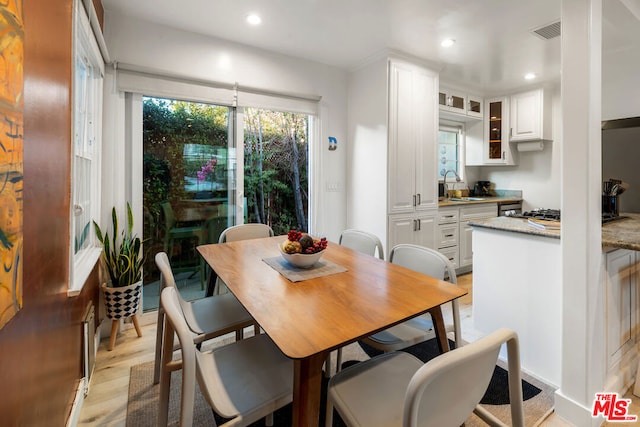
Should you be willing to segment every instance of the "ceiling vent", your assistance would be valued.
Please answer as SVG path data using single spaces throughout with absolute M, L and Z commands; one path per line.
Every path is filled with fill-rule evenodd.
M 536 29 L 532 30 L 533 34 L 545 40 L 553 39 L 561 35 L 561 21 L 555 22 Z

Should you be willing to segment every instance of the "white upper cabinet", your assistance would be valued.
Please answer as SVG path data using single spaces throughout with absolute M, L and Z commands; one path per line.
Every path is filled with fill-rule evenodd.
M 406 213 L 420 210 L 437 208 L 436 156 L 438 116 L 435 102 L 438 89 L 438 75 L 427 69 L 408 63 L 394 60 L 390 62 L 389 77 L 389 161 L 388 165 L 389 177 L 388 181 L 389 213 Z
M 511 112 L 510 117 L 511 133 L 510 140 L 516 142 L 527 141 L 548 140 L 552 140 L 551 113 L 551 97 L 543 88 L 525 92 L 512 95 L 510 99 Z
M 491 98 L 485 101 L 485 113 L 483 155 L 484 164 L 491 165 L 513 165 L 517 164 L 517 153 L 513 152 L 513 147 L 509 141 L 509 125 L 510 121 L 509 110 L 509 102 L 508 97 Z
M 440 87 L 438 99 L 441 117 L 466 121 L 466 117 L 482 119 L 483 115 L 483 101 L 482 97 L 469 94 L 462 91 L 455 90 L 445 87 Z M 448 113 L 454 113 L 454 116 L 448 116 Z

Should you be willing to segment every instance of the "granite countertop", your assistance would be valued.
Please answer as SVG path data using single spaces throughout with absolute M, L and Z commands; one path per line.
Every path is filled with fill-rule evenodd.
M 602 246 L 640 251 L 640 214 L 634 213 L 621 213 L 620 216 L 628 217 L 602 225 Z M 492 229 L 546 237 L 560 239 L 560 230 L 542 229 L 529 225 L 527 218 L 498 217 L 488 219 L 471 221 L 469 224 L 473 226 Z
M 449 199 L 440 200 L 438 203 L 438 207 L 444 207 L 464 205 L 473 204 L 500 203 L 513 203 L 522 202 L 522 197 L 512 196 L 492 196 L 490 197 L 480 197 L 484 200 L 472 200 L 452 201 Z

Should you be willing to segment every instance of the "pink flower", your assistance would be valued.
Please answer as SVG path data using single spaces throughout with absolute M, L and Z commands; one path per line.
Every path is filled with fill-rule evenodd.
M 213 175 L 214 170 L 217 163 L 217 159 L 215 158 L 211 158 L 213 159 L 208 160 L 204 166 L 202 166 L 200 171 L 197 171 L 197 180 L 200 181 L 205 181 L 210 174 Z

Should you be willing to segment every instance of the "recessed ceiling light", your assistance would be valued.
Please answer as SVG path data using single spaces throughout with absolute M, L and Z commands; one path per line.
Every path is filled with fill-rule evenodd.
M 455 45 L 455 40 L 453 39 L 446 39 L 441 42 L 441 46 L 446 48 L 447 47 L 451 47 L 454 43 Z
M 261 17 L 255 14 L 251 14 L 246 17 L 247 22 L 252 25 L 258 25 L 262 22 Z
M 537 77 L 535 73 L 528 73 L 523 77 L 527 80 L 531 80 L 536 78 Z

